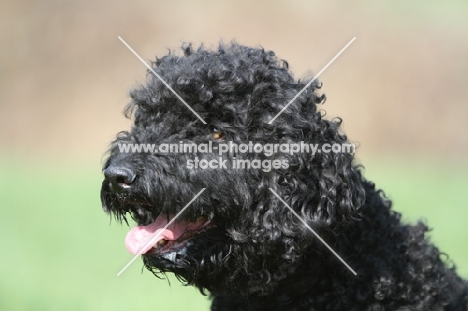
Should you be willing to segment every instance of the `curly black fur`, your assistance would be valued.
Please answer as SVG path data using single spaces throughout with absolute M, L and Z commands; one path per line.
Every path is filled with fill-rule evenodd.
M 194 154 L 119 153 L 118 143 L 141 143 L 218 142 L 212 131 L 222 132 L 224 141 L 268 143 L 343 143 L 349 140 L 340 130 L 341 119 L 325 120 L 319 107 L 326 97 L 317 93 L 321 85 L 315 82 L 270 125 L 270 121 L 306 84 L 294 79 L 286 62 L 278 59 L 273 52 L 234 44 L 220 45 L 216 51 L 184 45 L 182 56 L 172 53 L 156 60 L 151 67 L 209 124 L 205 125 L 158 79 L 148 72 L 147 83 L 131 92 L 131 101 L 125 113 L 135 121 L 131 131 L 120 133 L 111 145 L 109 157 L 104 166 L 104 172 L 121 170 L 120 181 L 104 179 L 101 194 L 104 209 L 123 220 L 128 211 L 139 225 L 149 224 L 159 215 L 174 215 L 202 189 L 207 189 L 180 217 L 180 221 L 193 222 L 200 217 L 208 218 L 213 226 L 190 240 L 183 248 L 166 253 L 148 253 L 142 256 L 145 266 L 155 274 L 172 272 L 184 282 L 211 292 L 213 310 L 468 310 L 468 286 L 442 259 L 437 248 L 429 243 L 425 235 L 428 230 L 425 224 L 409 225 L 401 223 L 399 214 L 391 210 L 391 203 L 371 182 L 364 180 L 351 153 L 279 154 L 270 157 L 288 161 L 289 167 L 265 171 L 257 169 L 187 169 L 186 162 Z M 277 193 L 358 273 L 356 277 L 270 192 L 269 187 Z M 263 154 L 226 154 L 222 157 L 231 161 L 234 156 L 265 159 Z M 218 155 L 198 153 L 199 159 L 215 159 Z M 125 185 L 121 191 L 115 191 L 112 182 Z

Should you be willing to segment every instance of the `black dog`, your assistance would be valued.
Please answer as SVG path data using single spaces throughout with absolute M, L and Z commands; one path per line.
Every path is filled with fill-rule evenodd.
M 441 253 L 425 239 L 426 224 L 408 225 L 401 223 L 399 214 L 391 210 L 391 203 L 373 184 L 363 178 L 351 152 L 276 152 L 272 154 L 239 151 L 234 148 L 222 154 L 200 150 L 185 153 L 163 150 L 156 152 L 123 152 L 128 144 L 154 144 L 160 146 L 209 143 L 216 147 L 228 142 L 263 145 L 303 143 L 332 146 L 350 143 L 340 131 L 341 120 L 325 120 L 318 106 L 326 97 L 316 94 L 321 84 L 314 82 L 274 121 L 270 122 L 306 85 L 294 80 L 286 62 L 277 59 L 273 52 L 233 44 L 220 46 L 216 52 L 184 45 L 182 57 L 172 53 L 155 61 L 151 67 L 193 110 L 189 109 L 170 89 L 150 72 L 146 85 L 132 91 L 127 113 L 134 121 L 131 132 L 121 132 L 111 146 L 109 159 L 105 162 L 101 197 L 104 210 L 125 221 L 128 212 L 138 224 L 127 236 L 127 248 L 134 254 L 142 253 L 145 266 L 155 274 L 173 272 L 181 280 L 211 294 L 213 310 L 468 310 L 468 285 L 440 259 Z M 342 263 L 310 229 L 314 230 L 357 274 Z M 147 248 L 143 245 L 158 234 Z M 284 203 L 290 206 L 301 218 L 297 217 Z M 187 205 L 203 189 L 205 189 L 191 204 Z

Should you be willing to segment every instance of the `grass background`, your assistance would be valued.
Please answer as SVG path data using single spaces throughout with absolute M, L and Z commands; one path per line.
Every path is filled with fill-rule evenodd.
M 1 157 L 0 204 L 2 211 L 0 219 L 1 254 L 0 275 L 0 310 L 142 310 L 150 308 L 154 310 L 208 310 L 209 299 L 200 295 L 196 289 L 182 286 L 172 277 L 170 287 L 166 280 L 158 280 L 142 267 L 140 258 L 118 278 L 116 274 L 131 258 L 124 248 L 123 241 L 128 228 L 112 221 L 101 210 L 99 196 L 101 179 L 100 164 L 75 161 L 71 163 L 52 163 L 46 160 L 6 157 Z M 468 187 L 467 170 L 452 163 L 441 164 L 433 161 L 411 161 L 394 158 L 376 161 L 367 161 L 366 176 L 377 183 L 393 199 L 396 209 L 403 212 L 405 221 L 414 221 L 423 216 L 434 230 L 431 234 L 433 241 L 454 260 L 463 276 L 468 277 L 468 249 L 465 245 L 468 238 L 466 222 L 468 215 L 468 199 L 465 194 Z
M 69 163 L 60 163 L 40 162 L 36 160 L 1 158 L 0 205 L 2 209 L 0 220 L 0 231 L 2 250 L 0 270 L 0 310 L 144 310 L 153 305 L 152 310 L 185 310 L 188 305 L 194 310 L 208 310 L 208 300 L 191 287 L 182 287 L 174 278 L 169 287 L 167 281 L 155 279 L 152 274 L 142 269 L 142 264 L 139 258 L 119 277 L 115 276 L 132 257 L 126 250 L 123 243 L 128 228 L 110 220 L 100 207 L 99 191 L 102 178 L 100 171 L 100 163 L 90 165 L 77 162 Z

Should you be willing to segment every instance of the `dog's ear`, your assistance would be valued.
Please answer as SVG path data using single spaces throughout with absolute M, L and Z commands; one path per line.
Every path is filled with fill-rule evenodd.
M 354 164 L 354 145 L 349 142 L 346 136 L 340 132 L 341 119 L 324 120 L 319 112 L 315 114 L 315 127 L 301 130 L 304 140 L 300 142 L 301 152 L 288 156 L 289 166 L 287 170 L 277 171 L 276 182 L 278 193 L 282 195 L 283 200 L 289 204 L 307 223 L 327 227 L 337 223 L 343 224 L 352 219 L 357 218 L 360 207 L 364 204 L 365 194 L 363 183 L 359 167 Z M 309 144 L 309 151 L 304 147 Z
M 344 225 L 351 220 L 359 218 L 359 211 L 365 200 L 364 184 L 359 169 L 353 162 L 354 154 L 347 152 L 339 152 L 336 147 L 328 152 L 307 152 L 292 154 L 280 154 L 280 158 L 287 161 L 289 167 L 273 170 L 267 174 L 262 174 L 253 191 L 252 204 L 250 208 L 246 210 L 237 228 L 233 230 L 233 238 L 239 241 L 254 243 L 261 247 L 265 253 L 279 253 L 283 259 L 291 259 L 301 253 L 309 244 L 311 233 L 298 216 L 325 239 L 330 239 L 337 228 Z M 316 145 L 318 150 L 327 144 L 331 147 L 335 144 L 341 145 L 349 143 L 345 135 L 340 134 L 338 130 L 342 120 L 324 120 L 320 118 L 320 130 L 316 131 L 302 129 L 297 131 L 301 133 L 305 143 Z M 290 209 L 294 210 L 295 214 Z
M 299 81 L 295 84 L 286 71 L 276 75 L 279 81 L 270 81 L 268 89 L 259 83 L 252 94 L 248 125 L 255 130 L 249 132 L 249 140 L 270 144 L 306 144 L 310 149 L 292 154 L 277 152 L 268 159 L 277 159 L 286 164 L 267 173 L 252 172 L 249 178 L 255 178 L 252 190 L 252 205 L 246 209 L 240 223 L 232 232 L 233 238 L 240 241 L 246 239 L 254 243 L 264 243 L 265 251 L 272 251 L 269 247 L 273 245 L 273 251 L 278 251 L 278 247 L 284 248 L 285 254 L 306 244 L 297 242 L 297 237 L 304 236 L 309 233 L 305 226 L 289 209 L 284 203 L 288 204 L 309 226 L 322 232 L 332 234 L 336 226 L 342 226 L 352 219 L 359 218 L 359 211 L 365 200 L 364 182 L 359 171 L 359 167 L 354 164 L 354 149 L 347 150 L 351 145 L 347 137 L 341 131 L 341 119 L 326 120 L 318 107 L 326 101 L 326 96 L 315 93 L 322 86 L 317 80 L 308 87 Z M 294 99 L 291 105 L 284 105 Z M 284 202 L 275 196 L 276 193 Z
M 290 123 L 279 120 L 273 125 L 276 133 L 283 133 L 282 141 L 287 141 L 291 144 L 296 143 L 301 145 L 308 144 L 310 149 L 292 154 L 281 153 L 277 155 L 282 161 L 286 161 L 288 165 L 272 171 L 268 174 L 264 173 L 253 192 L 253 206 L 246 216 L 245 221 L 250 224 L 247 228 L 249 235 L 258 241 L 276 241 L 284 247 L 295 245 L 294 238 L 308 234 L 305 226 L 290 210 L 284 203 L 288 204 L 309 226 L 325 234 L 333 234 L 335 227 L 345 225 L 348 221 L 359 218 L 359 211 L 365 200 L 364 182 L 359 169 L 354 163 L 354 149 L 344 134 L 340 133 L 341 119 L 325 120 L 320 111 L 309 111 L 310 115 L 303 114 L 300 118 L 294 108 L 289 114 L 285 112 L 285 118 L 291 117 Z M 284 239 L 289 236 L 292 240 Z

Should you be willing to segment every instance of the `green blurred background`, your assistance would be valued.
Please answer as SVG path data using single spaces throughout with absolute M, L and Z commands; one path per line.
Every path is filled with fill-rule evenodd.
M 453 260 L 464 277 L 468 277 L 468 227 L 465 222 L 468 217 L 468 121 L 468 3 L 464 1 L 308 1 L 90 1 L 0 1 L 0 310 L 208 310 L 209 300 L 190 287 L 183 287 L 172 277 L 171 285 L 143 270 L 139 259 L 118 278 L 117 273 L 131 258 L 122 244 L 128 228 L 113 222 L 101 211 L 99 196 L 103 155 L 108 143 L 117 132 L 129 128 L 129 122 L 120 114 L 128 99 L 128 89 L 144 80 L 146 69 L 116 37 L 121 35 L 143 58 L 151 60 L 186 41 L 214 46 L 221 39 L 228 41 L 232 39 L 247 45 L 261 45 L 287 60 L 298 78 L 317 72 L 355 35 L 358 39 L 321 77 L 328 100 L 324 107 L 330 117 L 341 116 L 348 136 L 360 145 L 357 155 L 366 168 L 365 174 L 393 199 L 395 208 L 403 213 L 407 222 L 424 218 L 433 229 L 431 239 Z

